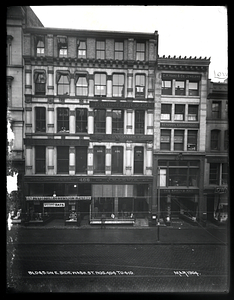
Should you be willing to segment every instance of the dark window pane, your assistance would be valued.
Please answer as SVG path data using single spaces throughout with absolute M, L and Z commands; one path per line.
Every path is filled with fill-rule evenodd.
M 105 147 L 103 146 L 95 146 L 94 149 L 94 173 L 100 173 L 104 174 L 105 172 Z
M 35 108 L 36 122 L 36 132 L 45 132 L 46 130 L 46 109 L 43 107 L 37 107 Z
M 113 148 L 112 146 L 112 173 L 116 173 L 121 174 L 123 173 L 123 147 L 114 146 Z
M 124 115 L 122 110 L 112 110 L 112 133 L 123 133 L 124 131 L 124 118 L 123 120 Z
M 87 147 L 86 147 L 80 146 L 82 147 L 76 147 L 76 173 L 87 173 Z
M 81 132 L 86 133 L 87 131 L 87 109 L 76 109 L 76 132 Z
M 69 147 L 67 147 L 63 146 L 65 147 L 57 147 L 57 173 L 69 173 Z
M 143 170 L 144 156 L 144 148 L 142 147 L 135 147 L 134 150 L 134 174 L 143 174 Z
M 94 132 L 97 133 L 105 133 L 106 131 L 106 111 L 104 110 L 94 110 Z
M 35 173 L 38 174 L 45 174 L 46 166 L 46 148 L 43 146 L 39 146 L 35 147 Z

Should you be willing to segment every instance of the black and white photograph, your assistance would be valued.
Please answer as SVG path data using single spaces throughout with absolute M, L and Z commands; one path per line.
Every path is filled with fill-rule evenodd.
M 6 6 L 6 135 L 6 293 L 132 293 L 213 294 L 228 295 L 230 291 L 230 221 L 228 71 L 228 6 L 136 5 L 46 5 L 42 6 Z

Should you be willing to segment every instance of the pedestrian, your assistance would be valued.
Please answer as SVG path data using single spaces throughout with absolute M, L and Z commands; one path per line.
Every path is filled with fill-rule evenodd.
M 106 218 L 105 214 L 102 214 L 101 219 L 101 229 L 104 228 L 105 228 L 105 224 Z

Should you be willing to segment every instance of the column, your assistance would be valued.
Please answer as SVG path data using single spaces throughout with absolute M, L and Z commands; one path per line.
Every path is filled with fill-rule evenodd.
M 171 140 L 170 151 L 174 151 L 174 129 L 171 129 Z
M 127 74 L 127 98 L 133 98 L 133 69 L 128 69 Z
M 31 65 L 25 65 L 25 94 L 32 94 L 32 72 Z
M 74 74 L 71 74 L 70 79 L 70 96 L 75 96 L 75 87 Z
M 92 111 L 88 111 L 88 134 L 93 134 L 94 132 L 94 114 L 93 109 Z
M 187 151 L 187 141 L 188 131 L 189 130 L 185 129 L 184 134 L 184 151 Z
M 147 134 L 152 135 L 153 135 L 153 115 L 154 111 L 150 109 L 151 110 L 147 110 Z
M 112 97 L 112 76 L 111 75 L 107 75 L 107 97 Z
M 133 115 L 133 110 L 131 109 L 127 109 L 127 122 L 126 127 L 127 131 L 126 134 L 133 134 L 133 121 L 132 123 Z
M 48 157 L 48 161 L 47 166 L 48 166 L 47 170 L 47 174 L 49 175 L 53 175 L 54 173 L 54 146 L 48 146 L 47 149 L 48 156 L 46 157 Z
M 69 121 L 69 128 L 70 126 L 69 130 L 70 128 L 69 132 L 72 134 L 74 134 L 76 131 L 76 125 L 75 114 L 75 110 L 70 110 Z
M 89 175 L 93 175 L 93 146 L 91 145 L 90 144 L 88 150 L 88 154 L 87 169 L 88 167 L 87 174 Z
M 153 157 L 153 144 L 151 143 L 147 143 L 146 148 L 147 152 L 146 153 L 146 175 L 152 175 L 152 168 L 153 166 L 152 167 L 153 162 L 152 159 L 153 159 L 152 155 Z
M 54 67 L 50 65 L 47 70 L 48 76 L 47 83 L 48 95 L 53 95 L 54 93 Z
M 112 134 L 112 111 L 111 109 L 107 109 L 106 112 L 106 134 Z
M 25 109 L 25 121 L 26 133 L 32 133 L 32 125 L 33 127 L 32 118 L 32 107 L 30 106 L 31 107 L 26 106 Z
M 111 148 L 106 148 L 106 159 L 105 174 L 107 175 L 111 175 Z
M 133 170 L 132 165 L 132 143 L 126 143 L 126 151 L 125 166 L 126 174 L 127 176 L 132 175 L 132 168 Z
M 32 163 L 33 157 L 32 146 L 26 146 L 25 153 L 25 175 L 32 175 Z
M 114 200 L 114 213 L 116 217 L 118 214 L 118 197 L 115 197 Z
M 75 147 L 69 147 L 69 175 L 75 175 Z
M 149 70 L 148 81 L 148 93 L 147 97 L 150 98 L 154 98 L 154 70 Z
M 48 129 L 48 133 L 50 133 L 50 134 L 54 133 L 54 107 L 52 107 L 49 103 L 48 111 L 48 115 L 47 119 L 48 117 L 47 121 L 48 119 L 47 125 Z

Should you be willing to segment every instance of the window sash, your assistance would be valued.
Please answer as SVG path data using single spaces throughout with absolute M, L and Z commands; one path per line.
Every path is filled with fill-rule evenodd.
M 81 96 L 87 96 L 88 94 L 88 82 L 86 76 L 78 76 L 76 84 L 76 95 Z
M 36 146 L 35 149 L 35 173 L 38 174 L 45 174 L 46 168 L 46 148 L 43 146 Z
M 69 94 L 70 87 L 70 83 L 69 76 L 68 74 L 64 75 L 65 74 L 59 74 L 58 77 L 57 85 L 57 89 L 58 95 L 62 95 Z
M 95 83 L 95 96 L 106 96 L 106 74 L 102 73 L 97 73 L 99 74 L 95 74 L 95 81 L 94 79 Z
M 80 43 L 78 47 L 78 58 L 86 58 L 86 42 L 84 41 L 80 41 Z
M 105 174 L 105 146 L 94 146 L 94 173 L 100 173 Z
M 221 115 L 221 103 L 219 102 L 213 102 L 212 105 L 212 118 L 219 119 L 220 119 Z
M 175 84 L 175 95 L 185 95 L 185 81 L 176 81 Z
M 113 77 L 112 86 L 113 84 L 113 89 L 112 94 L 113 92 L 113 97 L 124 97 L 124 75 L 122 74 L 114 74 Z
M 123 133 L 124 131 L 124 115 L 123 110 L 112 110 L 112 133 Z
M 144 149 L 145 148 L 141 147 L 136 146 L 134 149 L 134 174 L 143 174 L 143 170 L 144 156 Z
M 160 149 L 162 150 L 166 150 L 170 151 L 171 139 L 171 130 L 166 130 L 162 129 L 161 131 L 160 140 Z
M 69 109 L 67 108 L 58 108 L 57 111 L 57 132 L 69 132 Z
M 57 147 L 57 173 L 69 173 L 69 147 L 64 146 L 62 147 Z
M 199 94 L 199 83 L 197 82 L 190 82 L 189 80 L 189 95 L 192 96 L 198 96 Z
M 96 109 L 95 111 L 94 109 L 94 132 L 97 133 L 105 133 L 106 131 L 106 110 L 99 109 L 101 110 Z
M 111 170 L 113 174 L 123 174 L 123 147 L 115 146 L 113 146 L 112 149 L 112 159 Z
M 143 61 L 145 60 L 145 43 L 137 43 L 136 48 L 136 60 Z
M 115 51 L 114 49 L 115 53 L 115 59 L 122 60 L 123 60 L 123 48 L 124 50 L 123 42 L 115 42 Z
M 198 106 L 196 105 L 188 105 L 188 121 L 197 121 L 198 119 Z
M 171 95 L 172 93 L 172 82 L 167 80 L 162 80 L 162 95 Z
M 219 150 L 219 143 L 220 135 L 220 131 L 216 130 L 212 130 L 211 133 L 211 150 Z
M 86 174 L 87 172 L 87 147 L 85 146 L 80 146 L 75 148 L 76 154 L 76 173 L 82 173 Z
M 209 181 L 209 184 L 214 184 L 219 185 L 219 179 L 220 175 L 219 177 L 220 171 L 220 164 L 214 163 L 210 163 Z
M 187 143 L 187 150 L 190 151 L 196 151 L 197 149 L 197 131 L 194 131 L 188 130 Z
M 136 110 L 135 113 L 135 133 L 138 134 L 144 134 L 145 117 L 145 111 L 143 110 Z
M 46 109 L 43 107 L 36 107 L 35 110 L 35 120 L 36 118 L 35 125 L 35 131 L 38 132 L 45 132 L 46 130 Z
M 105 59 L 105 42 L 103 41 L 97 41 L 96 44 L 96 59 Z
M 76 132 L 81 132 L 86 133 L 87 131 L 87 109 L 77 108 L 76 111 Z

